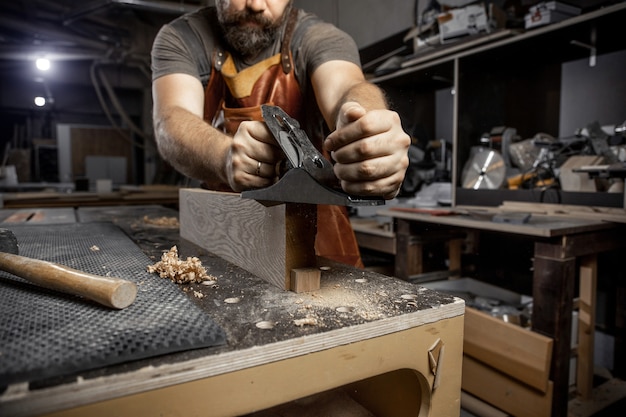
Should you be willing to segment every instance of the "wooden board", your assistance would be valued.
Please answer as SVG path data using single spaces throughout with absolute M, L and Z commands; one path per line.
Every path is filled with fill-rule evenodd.
M 562 236 L 567 234 L 608 229 L 613 228 L 611 224 L 600 220 L 576 218 L 568 218 L 556 216 L 533 215 L 526 224 L 502 223 L 494 222 L 489 219 L 496 213 L 491 209 L 475 208 L 471 211 L 464 212 L 460 211 L 456 215 L 440 216 L 435 216 L 424 214 L 410 213 L 386 209 L 378 210 L 377 215 L 407 220 L 483 230 L 518 234 L 527 236 L 548 237 Z
M 542 335 L 503 321 L 471 308 L 466 308 L 464 344 L 464 353 L 489 365 L 502 372 L 543 392 L 548 391 L 553 340 Z
M 499 208 L 505 211 L 523 211 L 536 214 L 551 215 L 569 218 L 583 219 L 622 223 L 626 223 L 626 208 L 620 208 L 591 206 L 569 205 L 559 204 L 537 203 L 510 201 L 504 201 Z
M 72 173 L 73 179 L 86 176 L 86 157 L 95 155 L 100 156 L 118 156 L 126 158 L 126 174 L 128 183 L 132 183 L 132 168 L 133 154 L 132 145 L 130 141 L 130 132 L 126 130 L 119 131 L 113 128 L 91 127 L 83 127 L 73 126 L 70 130 L 70 137 Z
M 379 222 L 374 219 L 352 217 L 350 221 L 356 237 L 359 247 L 380 251 L 381 252 L 395 255 L 396 251 L 396 242 L 395 233 L 392 231 L 384 229 Z
M 2 208 L 10 209 L 25 208 L 42 209 L 40 208 L 63 207 L 102 206 L 119 205 L 178 204 L 179 188 L 174 186 L 162 187 L 140 186 L 141 187 L 126 188 L 118 192 L 100 193 L 84 191 L 76 191 L 69 193 L 57 191 L 41 191 L 6 193 L 2 194 Z
M 266 207 L 254 200 L 244 199 L 237 193 L 216 192 L 198 189 L 180 189 L 180 233 L 182 237 L 265 280 L 280 288 L 288 290 L 290 288 L 291 270 L 297 268 L 308 268 L 316 265 L 314 246 L 317 208 L 313 205 L 287 204 Z
M 512 415 L 532 417 L 549 417 L 551 414 L 553 385 L 550 381 L 546 394 L 535 390 L 464 354 L 463 362 L 462 389 Z
M 29 397 L 37 397 L 26 406 L 6 408 L 15 417 L 42 415 L 39 411 L 61 410 L 43 415 L 50 417 L 106 417 L 115 409 L 118 416 L 204 416 L 211 417 L 240 416 L 342 386 L 359 396 L 362 388 L 367 395 L 358 401 L 380 417 L 407 417 L 420 415 L 453 416 L 460 414 L 460 384 L 462 315 L 428 324 L 413 325 L 414 317 L 404 320 L 408 328 L 392 319 L 381 320 L 381 329 L 385 326 L 388 331 L 381 335 L 366 324 L 342 329 L 325 334 L 301 337 L 287 342 L 272 343 L 244 350 L 211 355 L 167 366 L 151 367 L 110 377 L 96 378 L 60 387 L 56 391 L 45 389 L 29 393 Z M 434 378 L 427 365 L 426 351 L 436 338 L 446 341 L 446 360 L 441 377 L 442 384 L 436 389 L 432 388 Z
M 23 209 L 17 210 L 2 221 L 2 223 L 8 226 L 14 224 L 48 224 L 71 223 L 76 223 L 76 218 L 75 213 L 73 208 L 48 208 L 46 209 Z

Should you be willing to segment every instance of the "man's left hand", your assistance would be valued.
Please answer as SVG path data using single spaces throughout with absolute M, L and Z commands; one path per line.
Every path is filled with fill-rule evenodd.
M 367 110 L 356 102 L 346 102 L 341 106 L 337 120 L 337 129 L 326 138 L 323 148 L 331 152 L 331 156 L 335 160 L 334 171 L 339 180 L 344 191 L 351 195 L 372 196 L 381 196 L 387 199 L 392 199 L 397 195 L 409 164 L 408 151 L 411 141 L 410 137 L 402 129 L 400 118 L 396 112 L 389 110 Z

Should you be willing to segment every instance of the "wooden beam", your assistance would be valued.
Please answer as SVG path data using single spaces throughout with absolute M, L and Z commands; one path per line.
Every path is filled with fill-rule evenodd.
M 291 282 L 291 271 L 296 268 L 307 268 L 316 266 L 316 260 L 314 247 L 317 217 L 317 206 L 307 204 L 283 204 L 267 207 L 254 200 L 242 199 L 240 194 L 209 191 L 200 189 L 180 189 L 180 231 L 181 237 L 246 270 L 281 289 L 289 290 Z
M 460 277 L 462 268 L 461 260 L 462 258 L 463 247 L 464 239 L 451 239 L 448 243 L 448 269 L 451 273 L 453 277 Z
M 619 249 L 624 247 L 624 228 L 614 228 L 609 230 L 563 236 L 559 238 L 545 241 L 539 241 L 535 243 L 536 253 L 548 257 L 558 259 L 564 259 L 574 257 L 585 256 L 591 254 Z
M 532 329 L 553 339 L 553 351 L 550 376 L 556 387 L 567 387 L 569 383 L 569 373 L 571 342 L 571 329 L 576 267 L 576 258 L 558 259 L 551 259 L 535 254 L 533 265 L 533 296 Z M 560 389 L 554 391 L 552 416 L 565 416 L 567 412 L 568 390 Z
M 596 313 L 597 261 L 597 255 L 590 255 L 581 259 L 579 279 L 580 284 L 579 293 L 578 345 L 577 366 L 577 395 L 587 400 L 592 398 L 594 367 L 594 340 Z

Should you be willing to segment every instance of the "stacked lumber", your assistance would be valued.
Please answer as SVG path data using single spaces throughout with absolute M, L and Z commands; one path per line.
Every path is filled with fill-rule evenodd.
M 141 186 L 122 186 L 119 191 L 105 192 L 94 192 L 84 191 L 74 192 L 44 191 L 0 193 L 1 208 L 63 207 L 86 206 L 143 204 L 178 204 L 179 194 L 179 187 L 166 185 L 145 185 Z

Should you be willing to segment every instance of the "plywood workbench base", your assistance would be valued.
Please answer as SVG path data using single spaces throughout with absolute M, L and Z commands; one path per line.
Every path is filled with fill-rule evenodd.
M 161 368 L 147 369 L 111 377 L 106 381 L 88 381 L 29 394 L 32 398 L 52 402 L 63 408 L 72 404 L 89 403 L 64 411 L 46 414 L 51 417 L 110 416 L 113 409 L 118 416 L 158 415 L 163 416 L 180 415 L 180 410 L 184 410 L 184 416 L 236 416 L 267 408 L 316 393 L 351 384 L 357 400 L 369 410 L 379 416 L 458 416 L 460 407 L 461 351 L 462 347 L 463 315 L 454 317 L 352 343 L 347 342 L 360 338 L 348 335 L 355 329 L 343 329 L 333 335 L 323 335 L 325 339 L 333 339 L 337 345 L 324 350 L 324 341 L 320 339 L 316 344 L 318 351 L 304 355 L 303 346 L 310 346 L 310 341 L 296 340 L 277 346 L 254 347 L 248 352 L 233 352 Z M 444 341 L 445 353 L 437 370 L 439 385 L 433 389 L 435 379 L 427 353 L 436 339 Z
M 128 206 L 103 209 L 79 208 L 75 221 L 115 221 L 153 260 L 176 243 L 181 254 L 198 256 L 217 281 L 218 285 L 181 284 L 181 291 L 205 295 L 193 300 L 222 327 L 227 335 L 227 345 L 187 351 L 77 373 L 71 372 L 58 379 L 13 384 L 0 393 L 0 415 L 13 417 L 56 416 L 241 416 L 340 387 L 368 410 L 380 417 L 458 416 L 460 411 L 463 335 L 465 306 L 463 300 L 412 285 L 404 281 L 318 258 L 322 276 L 320 289 L 312 293 L 285 291 L 179 237 L 178 229 L 154 227 L 141 221 L 143 217 L 164 216 L 163 210 L 140 209 Z M 297 322 L 310 316 L 317 320 L 317 325 L 300 326 Z M 224 301 L 236 296 L 241 300 L 234 305 Z M 262 323 L 273 323 L 270 327 L 258 326 Z M 6 212 L 4 218 L 15 213 Z

